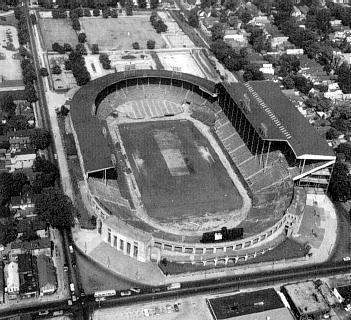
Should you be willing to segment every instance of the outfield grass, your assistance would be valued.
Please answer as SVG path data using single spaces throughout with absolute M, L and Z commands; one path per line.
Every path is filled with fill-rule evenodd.
M 100 50 L 109 50 L 113 49 L 120 50 L 132 50 L 132 42 L 138 42 L 140 46 L 140 49 L 146 49 L 146 44 L 147 40 L 154 40 L 156 43 L 156 48 L 162 48 L 167 46 L 161 35 L 156 33 L 149 20 L 149 16 L 136 16 L 134 17 L 120 17 L 116 19 L 90 18 L 80 18 L 80 21 L 86 34 L 89 45 L 95 44 L 95 43 L 99 45 Z
M 163 222 L 175 221 L 187 217 L 200 217 L 210 213 L 220 212 L 238 209 L 242 206 L 242 198 L 230 178 L 225 168 L 207 140 L 189 121 L 160 121 L 142 123 L 124 124 L 119 127 L 123 142 L 137 182 L 145 208 L 150 216 Z M 203 150 L 209 150 L 206 157 Z
M 69 43 L 71 46 L 75 47 L 76 44 L 78 44 L 78 40 L 76 32 L 73 30 L 69 19 L 60 19 L 44 18 L 39 19 L 39 24 L 44 44 L 47 50 L 51 50 L 53 42 L 56 42 L 62 45 L 65 43 Z

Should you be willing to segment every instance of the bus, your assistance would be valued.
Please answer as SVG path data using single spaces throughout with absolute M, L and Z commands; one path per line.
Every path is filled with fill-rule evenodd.
M 94 298 L 97 298 L 111 296 L 115 296 L 116 294 L 116 290 L 105 290 L 103 291 L 98 291 L 94 293 Z

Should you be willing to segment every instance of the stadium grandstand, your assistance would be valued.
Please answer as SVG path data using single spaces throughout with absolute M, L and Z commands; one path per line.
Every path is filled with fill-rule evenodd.
M 210 262 L 227 264 L 256 256 L 278 245 L 286 238 L 301 217 L 301 210 L 306 200 L 306 192 L 325 192 L 328 186 L 335 158 L 333 151 L 292 105 L 273 82 L 261 81 L 242 83 L 216 83 L 187 74 L 162 70 L 135 70 L 127 72 L 114 73 L 92 81 L 77 91 L 71 102 L 70 118 L 82 172 L 89 191 L 88 197 L 98 218 L 97 231 L 106 242 L 140 261 L 159 260 L 165 257 L 173 261 L 205 264 Z M 250 199 L 250 208 L 245 212 L 233 209 L 234 215 L 227 211 L 202 214 L 198 217 L 174 216 L 168 219 L 151 217 L 142 200 L 143 191 L 136 178 L 141 167 L 130 165 L 127 160 L 129 156 L 123 144 L 119 124 L 140 124 L 154 121 L 155 125 L 162 120 L 179 121 L 188 112 L 194 120 L 206 125 Z M 244 238 L 222 243 L 201 243 L 202 230 L 199 225 L 212 226 L 203 231 L 217 230 L 221 227 L 228 227 L 235 226 L 244 230 Z M 136 165 L 141 161 L 135 152 L 133 158 Z M 195 229 L 183 230 L 185 223 Z M 185 171 L 175 167 L 175 171 L 183 175 Z M 123 127 L 124 132 L 129 132 L 129 127 Z M 172 140 L 162 140 L 163 145 Z M 129 245 L 119 245 L 120 241 Z

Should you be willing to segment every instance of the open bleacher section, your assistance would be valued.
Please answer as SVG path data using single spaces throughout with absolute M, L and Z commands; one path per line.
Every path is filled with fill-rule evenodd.
M 208 100 L 196 93 L 182 87 L 176 87 L 165 85 L 145 84 L 141 84 L 118 89 L 106 96 L 101 103 L 97 111 L 97 115 L 99 119 L 104 119 L 113 112 L 117 110 L 120 106 L 132 108 L 130 114 L 128 109 L 128 116 L 134 119 L 140 119 L 150 117 L 160 117 L 168 115 L 177 114 L 184 111 L 181 107 L 182 104 L 203 106 L 207 106 L 211 109 L 212 105 Z

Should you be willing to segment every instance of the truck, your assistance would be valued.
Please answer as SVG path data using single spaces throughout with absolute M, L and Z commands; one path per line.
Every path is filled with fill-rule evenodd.
M 180 289 L 181 287 L 181 283 L 172 283 L 167 286 L 167 290 L 173 290 Z
M 70 283 L 70 289 L 71 293 L 74 293 L 75 292 L 75 288 L 73 283 Z

